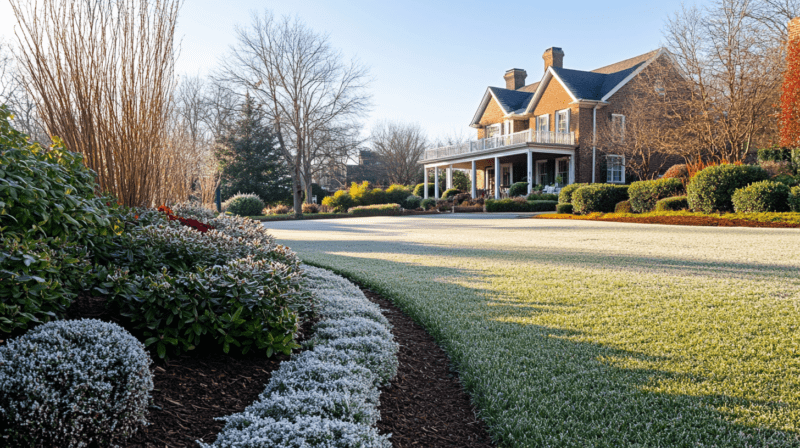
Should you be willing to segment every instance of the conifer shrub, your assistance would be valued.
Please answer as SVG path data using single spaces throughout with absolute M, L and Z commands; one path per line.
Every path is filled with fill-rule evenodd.
M 403 204 L 406 199 L 412 194 L 411 188 L 400 184 L 393 184 L 388 188 L 386 190 L 386 203 L 394 203 Z
M 632 210 L 631 204 L 629 200 L 625 200 L 627 201 L 622 201 L 618 202 L 615 206 L 614 213 L 633 213 L 633 208 Z
M 734 193 L 732 199 L 734 210 L 739 213 L 785 212 L 790 210 L 790 206 L 789 201 L 790 191 L 789 187 L 781 183 L 768 180 L 759 182 L 755 182 L 745 187 L 737 189 Z
M 450 188 L 445 191 L 442 195 L 441 199 L 444 200 L 450 200 L 454 198 L 457 195 L 461 193 L 461 191 L 455 188 Z
M 692 177 L 687 187 L 687 201 L 692 210 L 707 213 L 718 211 L 733 211 L 732 197 L 735 191 L 752 183 L 767 180 L 769 176 L 767 172 L 758 166 L 724 164 L 711 166 L 702 170 Z
M 403 204 L 404 204 L 404 208 L 411 210 L 414 210 L 420 207 L 423 199 L 421 197 L 413 195 L 409 195 L 405 200 Z
M 222 207 L 225 212 L 240 216 L 254 216 L 261 215 L 264 208 L 264 203 L 256 194 L 248 194 L 238 193 L 227 200 L 223 203 Z
M 432 198 L 422 199 L 420 206 L 424 209 L 422 210 L 428 210 L 436 206 L 436 200 Z

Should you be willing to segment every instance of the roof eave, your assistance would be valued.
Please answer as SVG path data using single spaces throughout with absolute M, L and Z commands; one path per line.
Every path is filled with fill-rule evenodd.
M 619 83 L 611 90 L 607 94 L 601 98 L 601 101 L 606 101 L 624 86 L 639 74 L 653 62 L 659 58 L 666 51 L 662 46 L 656 54 L 631 73 Z

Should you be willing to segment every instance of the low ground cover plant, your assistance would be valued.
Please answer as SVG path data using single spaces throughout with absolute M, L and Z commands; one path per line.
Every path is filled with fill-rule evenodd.
M 367 300 L 356 286 L 342 278 L 322 269 L 305 266 L 312 288 L 320 299 L 320 321 L 317 325 L 314 337 L 308 344 L 310 349 L 287 361 L 283 362 L 258 400 L 241 413 L 225 417 L 226 424 L 213 445 L 200 444 L 204 447 L 258 447 L 291 448 L 303 446 L 323 446 L 335 448 L 387 448 L 391 446 L 388 436 L 379 435 L 374 426 L 380 417 L 378 387 L 386 385 L 397 374 L 397 346 L 391 334 L 390 326 L 378 307 Z
M 142 344 L 118 325 L 89 319 L 46 323 L 0 346 L 0 435 L 6 447 L 54 446 L 63 447 L 114 446 L 129 437 L 146 422 L 145 417 L 153 384 L 149 368 L 151 361 Z
M 750 227 L 795 228 L 800 226 L 800 214 L 794 213 L 777 213 L 773 212 L 757 213 L 718 213 L 709 214 L 701 212 L 693 212 L 686 210 L 676 211 L 655 211 L 641 214 L 631 213 L 593 213 L 585 215 L 577 215 L 557 214 L 536 216 L 536 218 L 549 219 L 591 220 L 617 222 L 664 224 L 699 226 Z
M 628 199 L 628 186 L 622 186 L 607 184 L 591 184 L 579 188 L 572 193 L 572 201 L 574 213 L 580 214 L 584 214 L 596 212 L 612 212 L 617 203 Z

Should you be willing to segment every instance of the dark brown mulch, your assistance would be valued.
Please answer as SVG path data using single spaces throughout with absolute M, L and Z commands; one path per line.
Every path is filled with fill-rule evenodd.
M 394 448 L 417 447 L 449 447 L 484 448 L 493 447 L 485 423 L 475 417 L 475 411 L 468 396 L 461 386 L 457 373 L 449 369 L 449 360 L 444 352 L 427 332 L 390 302 L 371 290 L 361 287 L 366 296 L 385 310 L 384 314 L 393 326 L 392 333 L 400 346 L 398 375 L 391 385 L 381 390 L 380 406 L 381 418 L 377 425 L 380 433 L 392 433 L 391 440 Z

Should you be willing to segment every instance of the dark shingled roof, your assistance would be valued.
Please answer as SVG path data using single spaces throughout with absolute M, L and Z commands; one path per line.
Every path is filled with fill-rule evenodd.
M 596 73 L 609 74 L 622 71 L 638 65 L 648 60 L 657 54 L 659 49 L 625 60 L 603 67 L 591 71 Z
M 644 62 L 640 62 L 624 70 L 608 74 L 575 70 L 553 67 L 554 71 L 576 98 L 588 100 L 600 100 Z
M 526 108 L 533 96 L 533 93 L 516 90 L 512 90 L 495 87 L 488 87 L 498 101 L 503 109 L 507 112 L 511 112 Z

